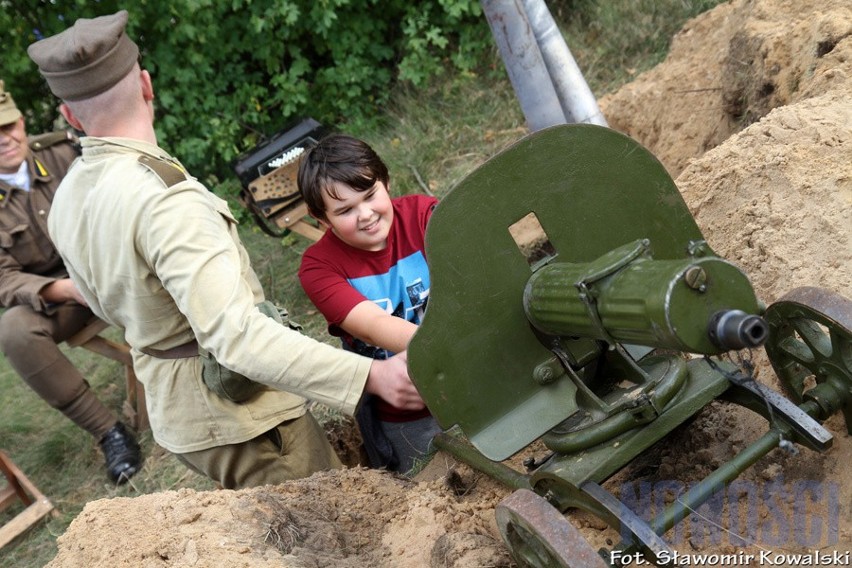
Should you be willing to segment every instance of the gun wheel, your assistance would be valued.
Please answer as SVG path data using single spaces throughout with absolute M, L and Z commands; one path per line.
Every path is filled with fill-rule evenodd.
M 590 544 L 570 522 L 554 507 L 543 498 L 531 491 L 524 489 L 519 489 L 500 503 L 496 509 L 497 523 L 503 538 L 520 568 L 606 568 L 607 565 Z
M 842 408 L 846 416 L 847 426 L 852 434 L 852 301 L 831 291 L 815 287 L 804 287 L 793 290 L 771 305 L 766 311 L 765 318 L 769 327 L 769 336 L 765 349 L 787 395 L 800 404 L 808 391 L 818 385 L 829 382 L 833 389 L 832 400 L 825 401 L 832 408 Z

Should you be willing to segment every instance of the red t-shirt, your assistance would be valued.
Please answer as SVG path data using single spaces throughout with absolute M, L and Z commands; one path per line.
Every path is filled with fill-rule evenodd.
M 359 249 L 345 243 L 329 230 L 319 241 L 308 248 L 302 258 L 299 274 L 301 284 L 310 299 L 327 320 L 329 333 L 342 338 L 343 348 L 369 357 L 383 359 L 393 354 L 381 348 L 367 344 L 353 337 L 338 327 L 356 305 L 366 300 L 371 301 L 391 314 L 419 324 L 428 299 L 430 283 L 425 256 L 425 229 L 434 207 L 439 202 L 435 198 L 422 195 L 410 195 L 393 199 L 394 219 L 389 232 L 386 248 L 377 252 Z M 378 406 L 380 420 L 398 422 L 414 420 L 430 415 L 427 410 L 414 412 L 402 411 L 379 399 Z

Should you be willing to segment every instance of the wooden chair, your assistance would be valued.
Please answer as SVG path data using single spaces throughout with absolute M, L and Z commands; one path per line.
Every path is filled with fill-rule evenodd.
M 307 205 L 303 200 L 299 201 L 280 213 L 274 220 L 278 227 L 284 229 L 288 229 L 314 241 L 318 241 L 324 235 L 325 230 L 310 222 Z
M 19 500 L 27 507 L 0 528 L 0 548 L 4 547 L 33 526 L 49 514 L 55 517 L 59 516 L 53 505 L 35 486 L 9 458 L 4 451 L 0 450 L 0 468 L 7 481 L 7 485 L 0 493 L 0 511 L 4 511 Z
M 84 328 L 65 342 L 69 347 L 81 347 L 123 364 L 125 368 L 126 396 L 123 406 L 123 412 L 129 423 L 138 433 L 149 427 L 144 391 L 142 384 L 138 381 L 133 369 L 130 348 L 127 344 L 114 342 L 99 335 L 108 328 L 109 324 L 97 318 L 93 318 Z

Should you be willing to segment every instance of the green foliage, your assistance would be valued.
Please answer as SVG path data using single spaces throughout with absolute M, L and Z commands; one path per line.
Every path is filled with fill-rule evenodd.
M 386 103 L 392 86 L 400 81 L 419 86 L 449 67 L 461 72 L 471 70 L 490 45 L 489 30 L 476 0 L 443 0 L 413 4 L 404 0 L 229 0 L 129 0 L 120 3 L 115 0 L 42 0 L 26 2 L 0 0 L 0 29 L 7 30 L 0 74 L 28 116 L 30 132 L 49 129 L 54 119 L 56 106 L 24 49 L 37 38 L 56 34 L 78 18 L 107 14 L 123 8 L 131 12 L 127 31 L 141 47 L 144 66 L 152 73 L 156 92 L 157 128 L 160 143 L 180 158 L 191 171 L 213 183 L 231 175 L 230 165 L 240 153 L 252 148 L 297 116 L 311 116 L 325 124 L 338 126 L 351 121 L 370 123 Z
M 0 0 L 0 29 L 4 30 L 4 53 L 0 61 L 0 74 L 27 116 L 30 133 L 53 129 L 57 104 L 26 54 L 26 47 L 38 38 L 58 33 L 76 19 L 112 13 L 123 7 L 130 12 L 128 32 L 142 48 L 144 66 L 153 74 L 156 93 L 157 131 L 161 143 L 211 186 L 233 177 L 230 167 L 235 159 L 299 116 L 311 116 L 325 124 L 351 130 L 375 128 L 387 111 L 389 93 L 396 88 L 422 89 L 444 76 L 475 80 L 488 70 L 495 51 L 488 26 L 477 0 L 435 0 L 415 3 L 404 0 L 125 0 Z M 603 93 L 636 70 L 636 61 L 656 63 L 665 53 L 668 40 L 677 28 L 671 25 L 717 4 L 720 0 L 554 0 L 548 3 L 557 20 L 564 22 L 568 41 L 594 92 Z M 499 62 L 492 70 L 504 72 Z
M 464 25 L 470 21 L 484 21 L 480 4 L 475 2 L 460 2 L 448 0 L 439 0 L 438 4 L 422 3 L 415 9 L 409 9 L 403 20 L 403 33 L 406 57 L 399 63 L 399 78 L 415 86 L 423 86 L 429 78 L 440 74 L 445 67 L 447 59 L 440 58 L 435 55 L 445 53 L 455 71 L 469 72 L 475 68 L 480 57 L 491 45 L 490 36 L 482 25 L 472 26 Z

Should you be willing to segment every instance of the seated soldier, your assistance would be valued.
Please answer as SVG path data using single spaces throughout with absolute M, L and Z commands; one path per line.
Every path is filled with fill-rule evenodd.
M 56 189 L 78 154 L 76 142 L 67 132 L 56 132 L 27 139 L 24 118 L 0 80 L 0 305 L 7 308 L 0 319 L 0 348 L 11 365 L 31 388 L 47 402 L 93 436 L 103 450 L 109 478 L 115 483 L 124 483 L 141 468 L 140 449 L 132 434 L 97 398 L 84 378 L 57 346 L 82 329 L 93 316 L 68 275 L 61 259 L 48 235 L 47 218 Z

